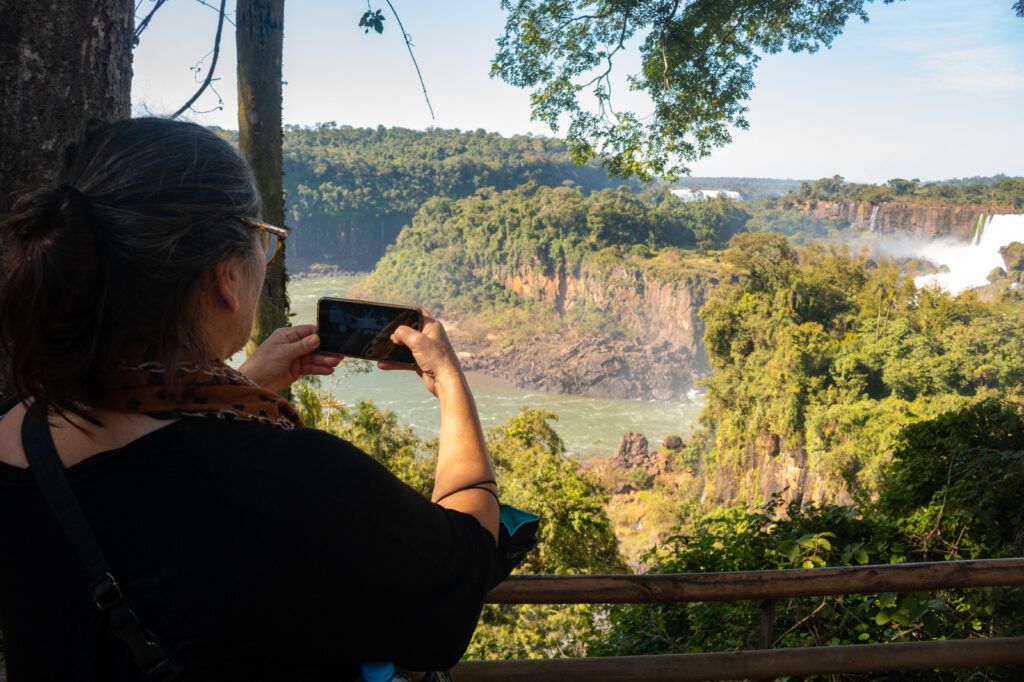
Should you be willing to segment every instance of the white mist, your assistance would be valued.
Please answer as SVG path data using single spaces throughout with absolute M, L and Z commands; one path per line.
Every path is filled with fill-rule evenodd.
M 987 278 L 992 269 L 1005 267 L 999 252 L 1000 248 L 1015 241 L 1024 242 L 1024 214 L 1013 215 L 994 215 L 983 219 L 979 236 L 972 242 L 963 242 L 950 238 L 942 238 L 922 243 L 908 238 L 885 239 L 876 244 L 876 249 L 889 255 L 925 258 L 937 265 L 947 267 L 948 271 L 921 276 L 915 279 L 915 284 L 920 287 L 933 284 L 953 294 L 958 294 L 968 289 L 983 286 L 989 283 Z

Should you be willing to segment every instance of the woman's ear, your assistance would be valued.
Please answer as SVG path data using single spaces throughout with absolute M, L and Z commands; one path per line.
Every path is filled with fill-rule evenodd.
M 246 264 L 242 256 L 236 254 L 216 265 L 213 270 L 215 299 L 217 299 L 216 293 L 229 312 L 235 312 L 240 308 L 242 292 L 246 282 L 245 274 Z

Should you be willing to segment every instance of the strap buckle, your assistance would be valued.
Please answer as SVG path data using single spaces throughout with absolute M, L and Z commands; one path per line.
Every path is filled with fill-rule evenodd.
M 92 595 L 95 606 L 102 612 L 106 611 L 120 603 L 123 598 L 123 594 L 118 583 L 111 573 L 107 572 L 92 582 L 89 587 Z
M 146 678 L 151 682 L 164 682 L 176 679 L 182 671 L 182 666 L 175 660 L 171 660 L 165 656 L 161 658 L 151 666 L 145 669 Z
M 177 678 L 182 671 L 182 665 L 168 648 L 163 646 L 151 630 L 144 625 L 136 612 L 126 605 L 121 608 L 114 610 L 111 615 L 111 623 L 116 637 L 126 644 L 131 651 L 133 660 L 141 668 L 149 682 L 165 682 Z

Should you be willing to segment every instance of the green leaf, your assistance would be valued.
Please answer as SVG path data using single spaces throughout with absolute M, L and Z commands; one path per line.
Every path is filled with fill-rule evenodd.
M 928 605 L 919 603 L 909 609 L 907 619 L 912 623 L 919 621 L 929 610 Z
M 799 553 L 799 546 L 792 540 L 785 540 L 777 546 L 776 551 L 787 558 L 791 563 L 795 561 Z
M 359 21 L 358 26 L 365 29 L 363 33 L 368 33 L 371 28 L 379 34 L 383 32 L 383 22 L 387 19 L 383 15 L 381 9 L 374 11 L 368 10 L 364 12 Z
M 898 600 L 899 594 L 895 592 L 888 592 L 884 593 L 880 593 L 876 599 L 876 604 L 883 608 L 888 608 L 895 607 Z
M 809 549 L 814 548 L 816 544 L 816 536 L 812 534 L 807 534 L 798 539 L 799 545 Z

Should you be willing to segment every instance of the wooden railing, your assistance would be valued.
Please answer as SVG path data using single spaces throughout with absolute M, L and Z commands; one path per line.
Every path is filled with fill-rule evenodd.
M 691 654 L 499 661 L 463 661 L 452 672 L 457 682 L 482 682 L 494 680 L 530 680 L 534 682 L 656 682 L 706 680 L 762 679 L 798 675 L 852 673 L 1024 664 L 1024 637 L 771 649 L 774 601 L 782 598 L 998 586 L 1024 585 L 1024 558 L 701 574 L 569 576 L 513 576 L 489 593 L 487 602 L 510 604 L 628 603 L 666 604 L 679 602 L 760 600 L 760 650 Z
M 774 601 L 781 598 L 998 586 L 1024 585 L 1024 558 L 700 574 L 562 576 L 513 576 L 488 594 L 488 603 L 521 604 L 631 603 L 657 604 L 706 601 L 760 600 L 760 650 L 711 653 L 557 659 L 460 662 L 452 671 L 457 682 L 524 681 L 538 682 L 683 682 L 703 680 L 767 679 L 786 676 L 988 666 L 1024 665 L 1024 637 L 771 649 Z M 0 665 L 0 682 L 6 678 Z

